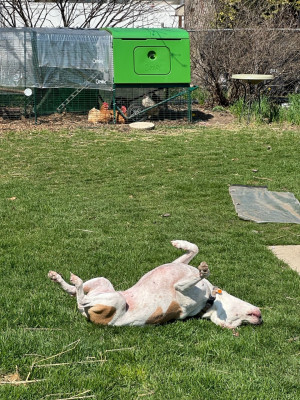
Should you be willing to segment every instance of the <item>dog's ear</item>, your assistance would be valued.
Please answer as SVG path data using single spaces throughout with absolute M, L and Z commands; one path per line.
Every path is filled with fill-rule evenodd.
M 99 304 L 92 307 L 88 310 L 89 320 L 95 324 L 106 325 L 111 321 L 113 317 L 116 312 L 116 308 L 112 306 L 104 305 Z

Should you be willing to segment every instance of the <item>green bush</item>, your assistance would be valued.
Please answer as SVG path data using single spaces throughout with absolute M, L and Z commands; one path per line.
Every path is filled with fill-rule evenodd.
M 261 97 L 260 106 L 258 101 L 253 102 L 249 108 L 249 104 L 244 104 L 243 98 L 241 98 L 230 107 L 230 111 L 242 121 L 244 120 L 254 122 L 262 123 L 267 122 L 267 123 L 278 122 L 287 122 L 298 125 L 300 124 L 300 94 L 291 94 L 288 99 L 289 99 L 288 103 L 286 107 L 284 107 L 271 101 L 268 97 Z
M 199 87 L 199 88 L 193 91 L 192 93 L 192 97 L 195 101 L 196 99 L 200 105 L 204 105 L 208 100 L 211 96 L 210 96 L 209 92 L 204 89 Z
M 245 104 L 243 98 L 240 98 L 237 102 L 232 105 L 230 109 L 232 113 L 238 117 L 240 121 L 244 120 L 249 121 L 261 123 L 265 122 L 269 123 L 278 121 L 279 117 L 278 118 L 279 112 L 279 106 L 269 101 L 269 99 L 265 97 L 261 97 L 260 105 L 258 101 L 254 101 L 251 105 Z
M 280 108 L 279 117 L 280 122 L 284 122 L 285 121 L 293 124 L 300 125 L 300 94 L 291 94 L 288 99 L 288 103 L 287 107 L 282 107 Z

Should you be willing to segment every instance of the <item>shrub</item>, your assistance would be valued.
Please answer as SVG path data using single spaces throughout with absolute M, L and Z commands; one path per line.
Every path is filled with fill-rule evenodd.
M 269 122 L 267 123 L 278 121 L 278 112 L 279 106 L 273 103 L 266 97 L 262 97 L 259 105 L 259 101 L 257 100 L 250 104 L 248 103 L 245 104 L 243 98 L 241 98 L 230 107 L 230 111 L 239 118 L 240 121 L 245 120 L 249 121 L 253 121 L 261 123 L 264 122 Z
M 281 122 L 285 121 L 296 125 L 300 125 L 300 94 L 292 94 L 287 98 L 289 99 L 288 103 L 286 107 L 281 107 L 279 113 L 279 119 Z
M 261 98 L 260 106 L 258 101 L 252 102 L 250 109 L 248 104 L 245 104 L 243 98 L 241 98 L 237 101 L 230 107 L 230 111 L 241 120 L 254 121 L 259 123 L 268 122 L 266 123 L 277 122 L 286 122 L 297 125 L 300 125 L 300 94 L 292 94 L 288 96 L 289 101 L 287 105 L 282 105 L 274 103 L 273 101 L 266 97 Z
M 281 97 L 296 91 L 299 86 L 299 37 L 297 5 L 293 2 L 280 1 L 275 13 L 273 1 L 233 1 L 223 0 L 214 2 L 192 1 L 186 2 L 185 27 L 190 30 L 191 44 L 191 60 L 193 83 L 205 88 L 210 94 L 210 103 L 226 106 L 233 104 L 243 93 L 243 87 L 235 80 L 231 79 L 233 74 L 273 74 L 274 80 L 269 84 L 270 90 L 266 85 L 261 89 L 273 96 Z M 210 3 L 215 3 L 215 8 Z
M 195 100 L 199 103 L 198 104 L 202 105 L 206 104 L 210 96 L 209 92 L 208 91 L 204 89 L 199 87 L 199 88 L 193 91 L 192 94 L 193 100 Z

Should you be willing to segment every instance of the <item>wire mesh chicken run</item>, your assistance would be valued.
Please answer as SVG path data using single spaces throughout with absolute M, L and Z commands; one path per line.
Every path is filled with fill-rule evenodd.
M 165 119 L 177 119 L 192 120 L 192 93 L 197 87 L 190 87 L 190 67 L 189 38 L 187 32 L 181 29 L 145 29 L 111 28 L 99 30 L 94 29 L 42 28 L 0 28 L 0 118 L 5 119 L 15 119 L 34 118 L 36 122 L 40 116 L 56 113 L 75 113 L 87 115 L 87 121 L 94 123 L 127 123 L 150 119 L 158 120 Z

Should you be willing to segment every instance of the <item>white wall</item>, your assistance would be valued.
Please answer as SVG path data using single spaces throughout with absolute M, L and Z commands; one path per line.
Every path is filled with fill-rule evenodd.
M 159 7 L 159 11 L 154 14 L 148 13 L 141 15 L 135 23 L 130 26 L 132 27 L 138 28 L 141 27 L 159 28 L 162 27 L 178 27 L 178 17 L 175 16 L 175 8 L 178 7 L 178 2 L 168 1 L 170 2 L 155 2 L 155 7 Z M 32 7 L 36 8 L 35 15 L 39 16 L 39 21 L 41 21 L 43 16 L 46 16 L 45 22 L 43 23 L 43 27 L 61 27 L 63 26 L 60 15 L 57 11 L 53 10 L 54 3 L 38 3 L 32 2 Z M 78 4 L 79 11 L 77 17 L 72 25 L 73 28 L 80 27 L 84 21 L 84 13 L 80 11 L 80 4 Z M 96 27 L 97 19 L 91 24 L 90 28 Z M 46 7 L 41 17 L 39 12 L 44 8 L 42 7 Z M 21 22 L 17 25 L 20 27 L 24 26 Z M 151 7 L 150 5 L 149 11 L 151 11 Z M 0 26 L 4 26 L 0 22 Z M 118 25 L 118 26 L 122 27 L 122 24 Z M 38 22 L 37 26 L 40 26 Z
M 179 5 L 174 5 L 163 3 L 158 3 L 158 7 L 160 8 L 160 11 L 154 15 L 145 16 L 144 18 L 142 17 L 135 23 L 133 27 L 151 27 L 155 28 L 166 27 L 178 27 L 178 17 L 175 16 L 175 8 Z

